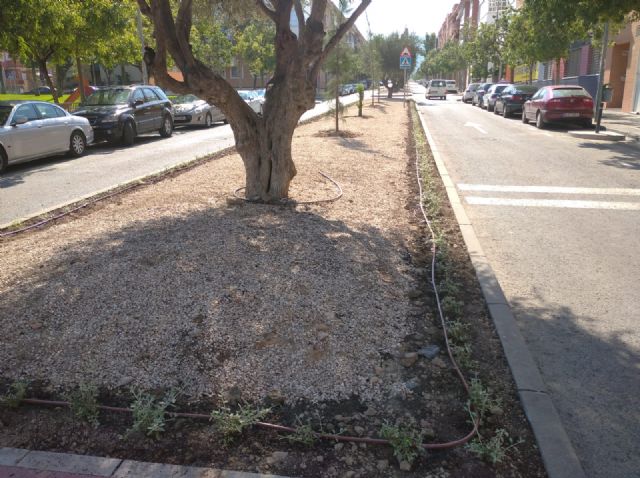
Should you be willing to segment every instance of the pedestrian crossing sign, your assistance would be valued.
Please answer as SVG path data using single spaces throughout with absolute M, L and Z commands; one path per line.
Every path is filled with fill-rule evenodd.
M 400 59 L 400 69 L 411 69 L 411 60 L 412 60 L 410 56 L 401 56 Z

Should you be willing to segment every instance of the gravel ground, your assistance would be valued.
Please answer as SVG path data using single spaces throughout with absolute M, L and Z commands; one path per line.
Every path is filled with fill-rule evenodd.
M 376 108 L 366 107 L 366 118 L 348 117 L 340 126 L 358 134 L 351 138 L 325 137 L 317 132 L 333 127 L 330 117 L 301 127 L 295 133 L 293 147 L 298 173 L 291 187 L 291 197 L 299 202 L 333 197 L 334 186 L 317 173 L 323 170 L 343 186 L 344 197 L 332 203 L 278 206 L 249 204 L 231 197 L 234 189 L 244 184 L 244 167 L 235 153 L 101 204 L 75 218 L 0 243 L 0 378 L 42 380 L 56 387 L 68 387 L 85 381 L 107 388 L 134 386 L 149 388 L 180 387 L 188 396 L 239 396 L 249 401 L 275 395 L 286 397 L 286 402 L 344 399 L 355 395 L 374 403 L 396 393 L 401 383 L 377 378 L 375 371 L 389 354 L 395 354 L 409 330 L 410 303 L 407 295 L 418 286 L 407 257 L 406 231 L 413 229 L 405 206 L 409 177 L 406 173 L 407 114 L 401 103 L 389 102 Z M 396 126 L 380 136 L 380 125 L 390 122 Z

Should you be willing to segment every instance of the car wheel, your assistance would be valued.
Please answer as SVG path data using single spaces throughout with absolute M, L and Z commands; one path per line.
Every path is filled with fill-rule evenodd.
M 133 145 L 135 138 L 135 130 L 132 121 L 128 121 L 123 125 L 122 137 L 121 141 L 124 146 L 129 146 Z
M 206 128 L 210 128 L 212 125 L 213 124 L 212 117 L 208 112 L 205 118 L 205 126 Z
M 503 108 L 502 113 L 503 118 L 507 118 L 509 116 L 508 111 L 505 104 L 504 106 L 503 104 Z
M 522 121 L 524 124 L 528 124 L 529 123 L 529 119 L 527 118 L 525 110 L 523 108 L 522 115 Z
M 5 152 L 1 147 L 0 150 L 0 174 L 2 174 L 6 169 L 8 165 L 8 161 L 7 156 Z
M 171 136 L 173 131 L 173 126 L 170 115 L 166 115 L 163 119 L 162 127 L 159 131 L 160 135 L 164 138 L 167 138 Z
M 582 121 L 582 127 L 586 129 L 591 129 L 593 126 L 592 121 L 591 119 L 587 119 Z
M 74 131 L 71 135 L 70 140 L 70 145 L 69 154 L 74 157 L 78 157 L 83 155 L 86 149 L 86 140 L 84 134 L 78 131 Z
M 544 129 L 545 125 L 544 121 L 540 112 L 537 112 L 536 117 L 536 127 L 539 129 Z

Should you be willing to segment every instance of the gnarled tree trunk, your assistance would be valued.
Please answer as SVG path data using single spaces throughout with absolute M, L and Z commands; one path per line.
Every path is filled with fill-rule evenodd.
M 275 23 L 276 31 L 274 40 L 276 55 L 275 73 L 267 86 L 262 116 L 253 112 L 226 80 L 194 57 L 189 41 L 191 29 L 193 0 L 172 1 L 164 0 L 138 0 L 141 12 L 150 18 L 154 26 L 156 49 L 145 52 L 145 62 L 158 84 L 179 93 L 192 93 L 214 104 L 224 112 L 233 130 L 237 149 L 243 160 L 246 173 L 245 196 L 252 201 L 274 202 L 287 197 L 291 181 L 296 174 L 291 148 L 293 133 L 302 114 L 315 106 L 316 77 L 323 62 L 371 1 L 362 0 L 350 18 L 346 19 L 332 38 L 325 42 L 324 18 L 328 0 L 314 0 L 305 17 L 302 0 L 255 0 L 256 7 Z M 177 81 L 167 73 L 167 54 L 171 56 L 183 74 L 184 81 Z M 298 35 L 292 32 L 290 25 L 292 10 L 297 15 L 299 27 Z

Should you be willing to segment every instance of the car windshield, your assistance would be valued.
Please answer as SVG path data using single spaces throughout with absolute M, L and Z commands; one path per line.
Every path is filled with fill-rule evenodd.
M 243 100 L 247 101 L 253 99 L 253 95 L 248 91 L 238 91 L 238 93 Z
M 516 89 L 515 93 L 518 94 L 530 94 L 535 93 L 538 89 L 537 87 L 533 86 L 518 86 Z
M 91 106 L 106 105 L 112 105 L 127 104 L 130 92 L 130 89 L 106 89 L 104 90 L 99 90 L 90 95 L 86 100 L 85 105 Z
M 446 82 L 441 80 L 434 80 L 431 82 L 431 86 L 434 87 L 446 87 Z
M 0 125 L 4 125 L 8 119 L 11 112 L 13 108 L 12 106 L 4 105 L 0 105 Z
M 190 94 L 185 94 L 187 95 L 180 95 L 176 97 L 173 101 L 174 104 L 181 104 L 190 103 L 194 102 L 199 101 L 199 98 L 194 95 Z
M 468 90 L 471 91 L 476 91 L 480 85 L 476 84 L 471 84 L 470 86 L 469 84 Z
M 495 93 L 499 93 L 503 91 L 503 90 L 509 86 L 510 85 L 500 85 L 495 87 Z
M 586 90 L 579 88 L 559 88 L 553 90 L 553 98 L 574 97 L 590 97 Z

